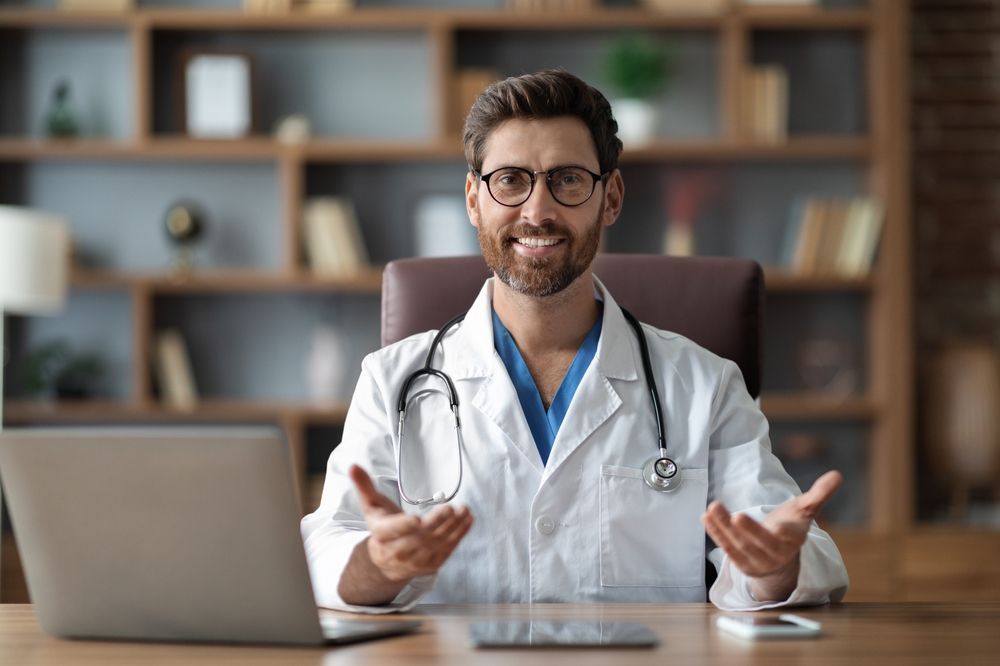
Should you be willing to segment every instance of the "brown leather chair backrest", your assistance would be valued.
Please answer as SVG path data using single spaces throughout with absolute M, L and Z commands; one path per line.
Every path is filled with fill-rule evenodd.
M 616 300 L 643 322 L 681 334 L 718 355 L 733 360 L 740 368 L 750 395 L 757 397 L 760 391 L 761 363 L 761 335 L 763 300 L 763 276 L 760 266 L 752 260 L 709 257 L 674 257 L 654 255 L 599 254 L 594 260 L 593 271 L 608 288 Z M 419 332 L 439 328 L 452 317 L 468 309 L 491 273 L 480 256 L 403 259 L 390 262 L 385 269 L 382 291 L 382 344 L 387 345 Z

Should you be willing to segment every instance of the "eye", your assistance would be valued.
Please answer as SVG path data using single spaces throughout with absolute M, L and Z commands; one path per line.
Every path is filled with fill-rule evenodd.
M 563 186 L 575 186 L 582 185 L 585 181 L 584 175 L 581 171 L 574 169 L 565 169 L 563 170 L 559 170 L 555 175 L 555 184 Z

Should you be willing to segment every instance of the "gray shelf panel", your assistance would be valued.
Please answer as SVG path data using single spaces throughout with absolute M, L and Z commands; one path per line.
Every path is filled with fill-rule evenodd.
M 46 135 L 46 119 L 51 107 L 55 89 L 62 80 L 70 83 L 71 101 L 82 137 L 94 138 L 127 139 L 132 136 L 132 85 L 131 74 L 132 52 L 127 31 L 103 29 L 69 30 L 12 30 L 0 30 L 0 134 L 21 137 L 42 137 Z
M 164 230 L 163 217 L 170 204 L 181 199 L 196 202 L 206 215 L 206 229 L 195 250 L 196 265 L 206 268 L 280 269 L 282 260 L 282 228 L 278 177 L 274 164 L 215 164 L 42 162 L 25 165 L 20 175 L 22 181 L 20 194 L 6 194 L 12 202 L 64 214 L 70 221 L 79 264 L 95 268 L 152 272 L 168 270 L 174 252 Z
M 23 382 L 26 356 L 44 344 L 57 341 L 65 342 L 72 355 L 95 354 L 100 361 L 101 371 L 93 398 L 127 399 L 133 386 L 131 376 L 133 346 L 132 333 L 132 302 L 126 292 L 106 292 L 72 291 L 63 309 L 55 315 L 40 317 L 9 317 L 8 336 L 11 353 L 10 382 L 5 384 L 5 392 L 13 398 L 25 397 Z
M 304 114 L 311 120 L 313 136 L 390 140 L 397 139 L 429 139 L 436 135 L 434 86 L 427 84 L 434 79 L 429 35 L 414 31 L 360 33 L 344 31 L 305 32 L 261 31 L 168 31 L 154 31 L 153 41 L 154 95 L 154 134 L 176 134 L 181 132 L 179 98 L 181 82 L 180 61 L 186 50 L 233 50 L 250 54 L 254 60 L 256 132 L 270 135 L 278 121 L 289 114 Z
M 456 41 L 456 67 L 486 67 L 495 69 L 505 76 L 516 75 L 548 68 L 563 67 L 601 90 L 613 103 L 616 92 L 603 73 L 603 60 L 615 40 L 624 33 L 617 31 L 459 31 Z M 657 135 L 661 137 L 689 139 L 712 137 L 720 134 L 719 107 L 719 61 L 718 35 L 713 33 L 671 32 L 658 31 L 645 33 L 668 47 L 673 56 L 672 77 L 666 90 L 654 100 L 660 114 Z
M 332 329 L 339 340 L 343 366 L 330 388 L 338 402 L 347 403 L 351 397 L 365 355 L 378 347 L 380 319 L 379 300 L 368 296 L 287 293 L 283 294 L 200 295 L 157 297 L 154 306 L 154 329 L 178 328 L 185 337 L 198 390 L 203 398 L 291 401 L 301 403 L 311 398 L 307 373 L 314 337 L 319 329 Z

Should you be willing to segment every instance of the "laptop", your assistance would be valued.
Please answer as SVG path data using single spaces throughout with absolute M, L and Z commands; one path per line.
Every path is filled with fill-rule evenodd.
M 295 494 L 289 451 L 279 431 L 273 428 L 87 428 L 3 430 L 0 434 L 0 476 L 38 622 L 47 633 L 65 638 L 315 645 L 351 642 L 414 631 L 421 623 L 409 621 L 321 619 L 314 598 L 299 528 L 299 505 Z

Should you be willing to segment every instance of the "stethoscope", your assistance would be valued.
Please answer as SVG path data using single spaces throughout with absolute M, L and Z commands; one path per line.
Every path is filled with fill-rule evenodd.
M 398 400 L 398 445 L 396 451 L 396 462 L 400 497 L 406 503 L 417 506 L 446 503 L 455 497 L 461 485 L 463 465 L 462 456 L 462 436 L 457 392 L 450 376 L 441 370 L 432 367 L 434 354 L 447 332 L 467 316 L 463 312 L 449 321 L 438 331 L 429 348 L 424 365 L 408 376 L 401 388 Z M 424 376 L 437 378 L 445 384 L 453 416 L 458 450 L 458 479 L 452 492 L 446 495 L 444 491 L 439 491 L 428 497 L 420 499 L 409 497 L 404 490 L 403 466 L 401 459 L 406 411 L 411 384 Z M 667 455 L 664 425 L 659 397 L 653 375 L 648 346 L 639 321 L 625 309 L 621 308 L 622 313 L 633 329 L 639 344 L 642 364 L 656 422 L 658 454 L 646 461 L 642 469 L 642 478 L 647 486 L 659 492 L 671 492 L 679 487 L 681 479 L 680 470 L 676 462 Z

